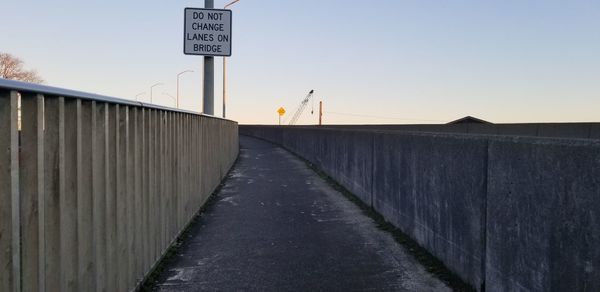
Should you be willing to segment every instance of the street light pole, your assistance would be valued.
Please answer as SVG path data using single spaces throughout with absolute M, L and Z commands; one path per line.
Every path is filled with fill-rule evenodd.
M 171 98 L 174 102 L 176 102 L 176 98 L 166 92 L 163 92 L 162 94 L 167 96 Z
M 240 1 L 241 0 L 235 0 L 233 1 L 228 4 L 224 6 L 224 9 L 226 9 L 230 6 Z
M 191 72 L 195 72 L 192 70 L 186 70 L 177 74 L 176 97 L 176 106 L 179 110 L 179 80 L 180 76 L 186 73 Z
M 223 93 L 222 110 L 223 118 L 226 118 L 226 96 L 227 98 L 226 91 L 226 68 L 226 57 L 223 57 L 223 89 Z
M 145 92 L 140 92 L 142 93 L 138 93 L 135 97 L 135 100 L 137 101 L 140 99 L 138 97 L 145 94 Z
M 226 118 L 226 102 L 227 98 L 226 85 L 226 61 L 227 57 L 223 57 L 223 106 L 222 110 L 223 114 L 223 118 Z M 224 6 L 224 9 L 226 9 L 230 6 L 236 3 L 241 0 L 235 0 L 231 2 Z
M 209 115 L 214 115 L 214 57 L 210 56 L 204 56 L 204 63 L 203 98 L 203 113 Z M 214 0 L 205 0 L 205 8 L 214 8 Z
M 150 103 L 153 103 L 153 88 L 160 85 L 163 85 L 163 83 L 159 83 L 161 82 L 157 83 L 151 86 L 150 89 Z

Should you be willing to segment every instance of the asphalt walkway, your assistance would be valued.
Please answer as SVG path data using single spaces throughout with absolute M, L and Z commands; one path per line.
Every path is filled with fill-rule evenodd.
M 387 233 L 378 229 L 372 219 L 363 214 L 360 209 L 331 187 L 300 160 L 286 151 L 270 143 L 242 136 L 240 158 L 216 199 L 216 203 L 210 207 L 194 225 L 176 254 L 165 263 L 165 268 L 153 289 L 157 291 L 435 291 L 449 291 L 445 284 L 431 275 L 414 259 Z

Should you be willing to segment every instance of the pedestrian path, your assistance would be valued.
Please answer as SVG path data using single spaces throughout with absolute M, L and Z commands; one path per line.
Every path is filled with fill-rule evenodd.
M 378 229 L 372 219 L 363 214 L 361 210 L 310 169 L 298 158 L 273 144 L 252 138 L 241 136 L 240 141 L 241 147 L 239 160 L 216 198 L 216 202 L 193 225 L 176 254 L 164 263 L 164 268 L 153 288 L 156 291 L 410 291 L 451 291 L 445 284 L 431 275 L 387 233 Z

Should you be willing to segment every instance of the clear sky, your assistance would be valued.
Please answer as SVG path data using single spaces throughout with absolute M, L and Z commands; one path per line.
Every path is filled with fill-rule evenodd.
M 315 89 L 315 114 L 319 99 L 324 101 L 325 123 L 412 123 L 445 122 L 468 114 L 494 122 L 531 122 L 600 121 L 600 0 L 451 0 L 362 0 L 242 0 L 233 6 L 233 55 L 228 61 L 228 117 L 243 123 L 277 123 L 277 109 L 283 105 L 290 116 L 309 90 Z M 149 100 L 149 86 L 157 82 L 165 83 L 154 90 L 154 103 L 173 105 L 169 95 L 175 96 L 176 73 L 189 69 L 196 71 L 181 77 L 181 105 L 187 109 L 201 111 L 202 57 L 183 55 L 183 8 L 204 6 L 204 1 L 130 0 L 57 0 L 49 1 L 1 0 L 0 50 L 23 58 L 29 68 L 36 68 L 49 85 L 132 99 L 139 93 L 146 92 L 142 99 Z M 215 114 L 221 115 L 221 58 L 216 58 Z M 310 115 L 310 104 L 302 119 L 301 123 L 316 123 L 317 115 Z M 215 0 L 215 7 L 221 7 L 229 1 Z

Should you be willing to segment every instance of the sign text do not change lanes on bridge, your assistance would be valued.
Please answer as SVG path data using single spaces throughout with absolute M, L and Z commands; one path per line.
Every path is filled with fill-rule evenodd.
M 215 9 L 185 8 L 184 17 L 184 54 L 193 55 L 216 56 L 231 56 L 231 31 L 232 15 L 231 10 Z

